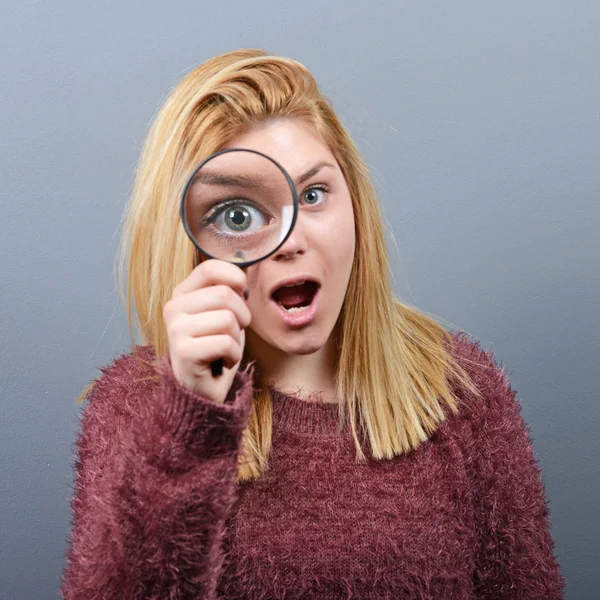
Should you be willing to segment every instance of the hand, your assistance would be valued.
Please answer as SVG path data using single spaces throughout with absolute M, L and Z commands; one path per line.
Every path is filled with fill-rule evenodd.
M 245 328 L 251 323 L 251 314 L 243 298 L 247 286 L 246 275 L 242 269 L 230 262 L 214 259 L 209 259 L 199 264 L 173 291 L 172 298 L 163 307 L 163 316 L 167 329 L 169 352 L 173 372 L 179 383 L 193 392 L 220 404 L 224 403 L 242 359 L 245 342 Z M 211 362 L 223 358 L 224 367 L 222 375 L 214 377 L 211 371 Z

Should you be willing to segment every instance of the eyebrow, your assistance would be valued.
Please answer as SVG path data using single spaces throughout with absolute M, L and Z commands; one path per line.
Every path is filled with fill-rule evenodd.
M 318 173 L 321 169 L 327 167 L 334 168 L 336 167 L 332 164 L 326 161 L 322 161 L 316 165 L 311 169 L 303 174 L 304 175 L 299 176 L 295 182 L 296 186 L 300 185 L 311 178 Z
M 209 185 L 218 185 L 222 186 L 229 185 L 252 189 L 264 189 L 265 185 L 262 177 L 249 175 L 225 175 L 217 172 L 200 169 L 200 170 L 194 177 L 192 184 L 199 183 L 203 183 Z M 326 167 L 335 168 L 334 164 L 324 161 L 322 161 L 300 176 L 295 181 L 296 188 L 314 176 L 322 169 Z
M 217 172 L 205 170 L 202 167 L 199 172 L 195 175 L 191 184 L 202 183 L 209 185 L 222 186 L 231 185 L 244 188 L 264 188 L 265 187 L 263 179 L 259 176 L 237 175 L 225 175 Z

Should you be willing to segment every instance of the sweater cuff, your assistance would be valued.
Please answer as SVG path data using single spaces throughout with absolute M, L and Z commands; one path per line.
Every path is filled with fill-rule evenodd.
M 246 426 L 251 407 L 253 387 L 254 364 L 252 363 L 244 370 L 236 373 L 231 387 L 223 404 L 218 404 L 190 390 L 178 382 L 173 372 L 169 355 L 161 359 L 159 366 L 161 378 L 157 393 L 154 416 L 163 432 L 167 432 L 193 452 L 204 457 L 234 452 L 239 448 L 242 433 Z

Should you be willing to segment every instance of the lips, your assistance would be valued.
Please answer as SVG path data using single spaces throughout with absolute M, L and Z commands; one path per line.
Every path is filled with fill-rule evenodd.
M 320 303 L 321 289 L 320 285 L 315 285 L 316 292 L 310 300 L 310 304 L 300 307 L 294 307 L 287 309 L 280 304 L 275 299 L 271 298 L 270 304 L 275 311 L 275 313 L 287 327 L 297 330 L 308 326 L 316 321 Z
M 305 272 L 282 280 L 270 289 L 270 299 L 276 315 L 281 319 L 286 326 L 295 329 L 306 327 L 316 320 L 322 288 L 321 282 L 315 277 Z

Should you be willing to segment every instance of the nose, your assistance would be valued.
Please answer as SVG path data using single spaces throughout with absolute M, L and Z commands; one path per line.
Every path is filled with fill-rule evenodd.
M 302 255 L 306 253 L 308 247 L 305 233 L 303 228 L 304 224 L 300 214 L 299 213 L 293 230 L 285 241 L 272 256 L 273 260 L 289 260 L 293 258 L 297 255 Z

